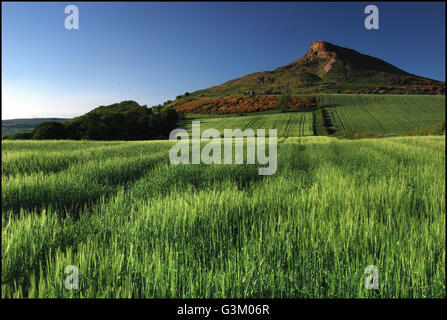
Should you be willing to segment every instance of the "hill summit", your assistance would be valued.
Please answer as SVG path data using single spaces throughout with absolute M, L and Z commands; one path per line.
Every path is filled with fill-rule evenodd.
M 258 94 L 297 94 L 320 93 L 404 93 L 427 94 L 445 94 L 445 82 L 424 78 L 404 71 L 380 59 L 323 41 L 314 41 L 305 55 L 297 60 L 271 71 L 253 73 L 204 90 L 197 91 L 193 95 L 211 96 L 245 94 L 249 91 L 254 91 Z

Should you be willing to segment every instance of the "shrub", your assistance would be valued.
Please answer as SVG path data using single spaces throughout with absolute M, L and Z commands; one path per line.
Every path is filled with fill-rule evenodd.
M 19 132 L 12 135 L 6 137 L 6 139 L 13 140 L 28 140 L 33 139 L 33 132 Z
M 444 121 L 432 126 L 416 128 L 415 130 L 409 131 L 404 134 L 406 136 L 417 136 L 438 135 L 445 135 L 445 121 Z
M 34 129 L 33 134 L 33 138 L 41 140 L 42 139 L 65 139 L 67 136 L 64 125 L 63 124 L 59 122 L 52 121 L 50 122 L 45 122 L 40 124 Z
M 281 112 L 284 112 L 288 110 L 290 104 L 292 103 L 291 98 L 289 95 L 281 95 L 278 99 L 275 106 L 276 108 L 281 110 Z

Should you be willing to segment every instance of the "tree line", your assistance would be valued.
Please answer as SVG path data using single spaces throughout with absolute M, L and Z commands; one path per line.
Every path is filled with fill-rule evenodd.
M 168 137 L 170 132 L 177 127 L 178 113 L 173 109 L 152 110 L 146 106 L 140 106 L 136 101 L 122 101 L 122 102 L 106 106 L 99 107 L 89 112 L 82 116 L 68 120 L 62 123 L 54 121 L 46 122 L 39 124 L 35 129 L 30 132 L 20 132 L 6 138 L 9 139 L 33 139 L 40 140 L 44 139 L 103 140 L 139 140 L 164 139 Z

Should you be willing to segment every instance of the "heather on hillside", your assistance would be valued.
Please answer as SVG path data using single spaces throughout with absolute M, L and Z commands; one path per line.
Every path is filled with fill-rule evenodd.
M 181 100 L 173 104 L 172 107 L 178 112 L 209 114 L 227 114 L 250 113 L 271 110 L 285 110 L 306 111 L 310 111 L 318 106 L 318 98 L 314 96 L 304 97 L 297 97 L 293 96 L 285 103 L 281 105 L 276 104 L 281 97 L 275 96 L 265 96 L 255 97 L 241 96 L 239 97 L 231 97 L 211 98 L 195 99 L 193 98 Z

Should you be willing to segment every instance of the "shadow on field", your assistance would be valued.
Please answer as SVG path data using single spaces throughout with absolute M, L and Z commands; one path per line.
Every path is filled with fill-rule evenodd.
M 63 176 L 56 174 L 52 175 L 46 180 L 41 176 L 36 176 L 31 180 L 17 181 L 7 187 L 2 189 L 2 212 L 5 213 L 11 212 L 18 215 L 21 210 L 30 211 L 36 211 L 32 213 L 39 213 L 44 209 L 50 209 L 53 211 L 58 211 L 59 215 L 63 218 L 68 216 L 72 218 L 78 218 L 80 211 L 87 209 L 96 203 L 100 198 L 107 198 L 116 193 L 119 187 L 123 186 L 127 188 L 137 180 L 152 170 L 159 164 L 163 162 L 162 157 L 138 163 L 129 161 L 126 166 L 106 167 L 101 170 L 91 172 L 87 171 L 82 174 L 70 176 Z

